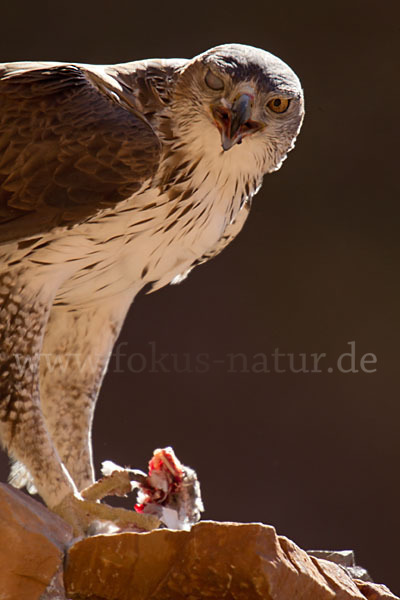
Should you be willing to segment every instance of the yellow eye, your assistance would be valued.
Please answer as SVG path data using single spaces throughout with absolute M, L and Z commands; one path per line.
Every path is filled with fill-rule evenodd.
M 270 100 L 267 104 L 268 108 L 274 112 L 277 113 L 281 113 L 285 112 L 288 108 L 290 103 L 290 99 L 275 97 Z

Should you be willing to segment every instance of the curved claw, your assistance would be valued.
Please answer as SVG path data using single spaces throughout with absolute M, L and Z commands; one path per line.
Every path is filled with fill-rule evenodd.
M 139 514 L 133 511 L 122 508 L 113 507 L 93 501 L 85 500 L 72 494 L 64 498 L 62 502 L 52 509 L 52 510 L 71 525 L 75 537 L 87 535 L 91 524 L 96 521 L 112 522 L 122 529 L 127 528 L 137 531 L 150 531 L 159 527 L 160 521 L 152 515 Z

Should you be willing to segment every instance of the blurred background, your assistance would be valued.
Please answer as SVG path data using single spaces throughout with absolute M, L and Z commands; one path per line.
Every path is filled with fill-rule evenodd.
M 0 60 L 51 60 L 109 63 L 152 57 L 191 57 L 212 46 L 226 42 L 240 42 L 268 49 L 291 65 L 304 83 L 307 115 L 295 149 L 279 172 L 266 177 L 243 232 L 219 257 L 195 270 L 184 283 L 136 299 L 123 329 L 99 398 L 93 435 L 97 469 L 104 458 L 144 469 L 154 448 L 172 445 L 182 461 L 198 470 L 208 519 L 268 522 L 304 548 L 355 549 L 357 559 L 375 578 L 400 594 L 400 583 L 396 581 L 400 532 L 400 474 L 399 316 L 398 239 L 399 220 L 398 111 L 399 84 L 398 61 L 399 21 L 395 3 L 361 2 L 211 2 L 189 3 L 181 1 L 141 3 L 133 1 L 33 2 L 15 0 L 3 7 Z M 7 479 L 7 457 L 0 455 L 1 481 Z M 315 370 L 312 354 L 325 354 Z

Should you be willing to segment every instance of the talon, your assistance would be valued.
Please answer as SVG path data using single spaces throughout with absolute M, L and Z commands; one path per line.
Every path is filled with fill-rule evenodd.
M 150 531 L 159 527 L 160 521 L 152 515 L 144 515 L 122 508 L 113 507 L 90 500 L 86 500 L 72 494 L 65 497 L 62 502 L 53 508 L 53 511 L 65 520 L 72 526 L 74 535 L 78 537 L 86 536 L 92 523 L 96 521 L 110 522 L 110 521 L 122 529 L 127 528 L 137 531 Z

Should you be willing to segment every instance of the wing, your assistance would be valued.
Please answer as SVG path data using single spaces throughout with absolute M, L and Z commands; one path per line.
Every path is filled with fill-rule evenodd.
M 157 169 L 162 146 L 152 127 L 136 108 L 132 90 L 108 74 L 104 68 L 61 64 L 13 63 L 0 67 L 0 243 L 41 233 L 58 226 L 70 227 L 92 216 L 102 209 L 113 206 L 134 194 Z

